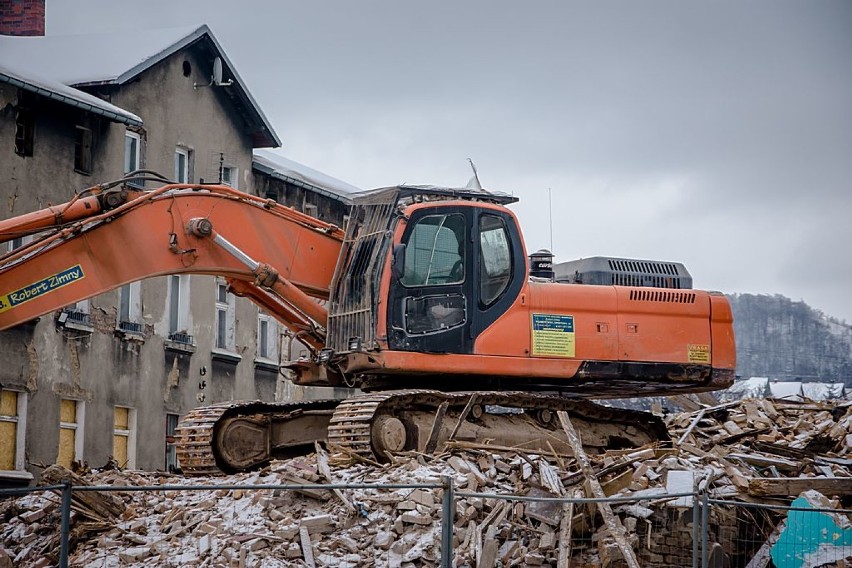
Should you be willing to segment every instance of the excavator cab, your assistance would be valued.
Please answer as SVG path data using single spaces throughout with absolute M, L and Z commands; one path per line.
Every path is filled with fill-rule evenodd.
M 402 186 L 369 193 L 355 201 L 332 288 L 328 325 L 329 347 L 339 357 L 354 351 L 386 349 L 404 352 L 458 354 L 473 354 L 477 336 L 500 316 L 514 302 L 527 279 L 526 253 L 515 217 L 502 206 L 517 200 L 507 195 L 419 186 Z

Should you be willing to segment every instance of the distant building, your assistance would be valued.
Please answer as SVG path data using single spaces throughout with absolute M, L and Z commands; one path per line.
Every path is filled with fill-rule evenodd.
M 254 150 L 280 146 L 280 140 L 210 29 L 204 27 L 68 37 L 0 37 L 0 155 L 2 219 L 69 200 L 76 191 L 145 167 L 182 182 L 218 182 L 277 200 L 341 226 L 345 221 L 349 191 L 356 188 L 288 160 L 277 163 L 273 154 L 254 155 Z M 278 363 L 283 350 L 277 323 L 252 304 L 228 294 L 224 282 L 206 275 L 155 277 L 87 300 L 0 334 L 3 364 L 0 368 L 0 484 L 31 479 L 39 470 L 31 464 L 85 462 L 98 467 L 112 457 L 126 467 L 153 470 L 176 466 L 171 436 L 182 414 L 195 407 L 230 399 L 273 399 L 282 392 Z M 0 245 L 0 256 L 25 242 L 17 238 Z M 0 32 L 21 31 L 19 22 L 0 22 Z M 32 2 L 41 8 L 39 33 L 43 33 L 43 2 Z M 221 85 L 210 79 L 221 65 Z

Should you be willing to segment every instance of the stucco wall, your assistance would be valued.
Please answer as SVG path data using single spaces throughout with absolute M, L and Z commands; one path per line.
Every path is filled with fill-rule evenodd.
M 235 344 L 241 360 L 231 364 L 213 360 L 215 304 L 215 278 L 194 275 L 190 277 L 191 329 L 197 351 L 188 355 L 165 349 L 168 326 L 166 277 L 142 281 L 141 302 L 145 330 L 144 343 L 124 341 L 115 335 L 118 294 L 116 290 L 91 299 L 92 333 L 58 328 L 53 315 L 43 316 L 38 323 L 0 333 L 0 347 L 4 354 L 0 385 L 28 391 L 27 458 L 32 465 L 54 463 L 58 449 L 59 401 L 63 396 L 85 402 L 84 459 L 91 466 L 104 465 L 112 451 L 114 405 L 136 409 L 136 467 L 155 470 L 164 467 L 166 413 L 182 414 L 197 406 L 230 399 L 270 398 L 274 394 L 276 377 L 254 369 L 258 312 L 254 304 L 236 299 Z M 191 181 L 216 181 L 220 157 L 239 169 L 238 188 L 253 193 L 250 138 L 240 116 L 221 88 L 193 88 L 193 83 L 207 83 L 211 64 L 207 56 L 191 47 L 152 68 L 133 81 L 109 93 L 111 102 L 143 118 L 143 167 L 173 176 L 175 147 L 181 145 L 192 151 Z M 90 177 L 74 172 L 74 126 L 79 122 L 79 111 L 43 100 L 37 114 L 34 157 L 23 158 L 14 154 L 14 112 L 0 113 L 0 163 L 0 214 L 4 218 L 68 200 L 75 190 L 119 177 L 123 174 L 125 125 L 98 120 L 94 151 L 94 171 Z M 17 91 L 7 85 L 0 88 L 0 109 L 15 101 Z M 128 254 L 145 254 L 133 249 L 133 243 L 127 243 Z M 191 66 L 190 76 L 184 76 L 184 60 Z M 40 468 L 29 466 L 36 476 Z

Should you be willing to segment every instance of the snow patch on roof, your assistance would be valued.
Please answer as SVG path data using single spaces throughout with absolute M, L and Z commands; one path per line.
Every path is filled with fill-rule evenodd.
M 136 115 L 90 94 L 62 84 L 56 81 L 44 78 L 19 68 L 15 68 L 3 61 L 0 65 L 0 82 L 12 84 L 18 87 L 70 105 L 80 107 L 118 122 L 139 126 L 143 124 L 142 119 Z
M 102 34 L 70 35 L 24 37 L 0 36 L 0 53 L 4 62 L 14 61 L 21 67 L 41 76 L 50 77 L 66 85 L 75 85 L 122 82 L 118 80 L 129 71 L 149 61 L 159 61 L 169 52 L 175 51 L 172 47 L 186 45 L 185 41 L 209 31 L 206 25 L 200 26 L 137 31 L 131 32 L 125 31 Z
M 255 169 L 272 176 L 289 181 L 307 185 L 319 193 L 330 192 L 330 197 L 348 202 L 351 200 L 352 194 L 362 192 L 360 188 L 272 152 L 266 151 L 255 151 L 253 157 L 253 164 Z

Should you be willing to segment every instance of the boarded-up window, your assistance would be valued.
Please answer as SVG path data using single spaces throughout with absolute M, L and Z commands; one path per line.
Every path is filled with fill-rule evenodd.
M 0 470 L 16 470 L 17 443 L 19 418 L 18 407 L 18 399 L 19 393 L 3 389 L 0 393 Z
M 62 399 L 60 402 L 60 428 L 59 449 L 57 459 L 58 464 L 70 469 L 73 461 L 79 460 L 78 449 L 78 402 L 70 399 Z
M 115 407 L 114 414 L 113 457 L 121 468 L 127 467 L 129 458 L 129 442 L 130 432 L 129 409 L 124 407 Z

